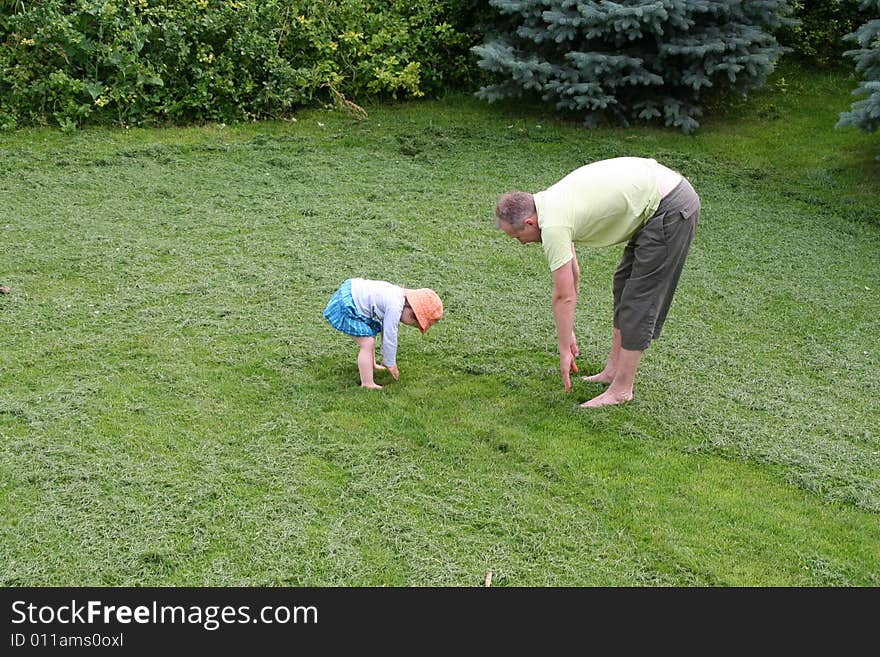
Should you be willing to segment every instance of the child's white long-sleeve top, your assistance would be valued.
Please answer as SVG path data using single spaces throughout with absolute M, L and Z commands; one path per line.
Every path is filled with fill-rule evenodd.
M 396 366 L 396 356 L 398 337 L 398 328 L 405 301 L 405 288 L 383 281 L 379 281 L 360 278 L 352 278 L 351 283 L 351 291 L 353 300 L 358 311 L 361 315 L 381 322 L 382 326 L 381 352 L 383 364 L 387 366 Z

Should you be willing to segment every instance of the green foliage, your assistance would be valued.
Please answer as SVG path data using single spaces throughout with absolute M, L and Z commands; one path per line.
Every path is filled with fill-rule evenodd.
M 880 18 L 874 18 L 861 25 L 854 33 L 847 35 L 847 39 L 855 42 L 861 47 L 844 53 L 856 61 L 856 71 L 861 74 L 862 80 L 853 94 L 867 97 L 854 102 L 850 111 L 841 113 L 837 126 L 853 125 L 866 132 L 874 132 L 880 125 Z M 880 0 L 865 0 L 862 4 L 862 9 L 872 11 L 874 15 L 880 15 Z
M 353 0 L 334 2 L 270 0 L 48 0 L 19 7 L 5 19 L 0 46 L 0 126 L 51 123 L 74 126 L 89 121 L 133 124 L 161 122 L 228 121 L 287 115 L 295 108 L 329 96 L 327 87 L 347 96 L 419 97 L 467 83 L 473 67 L 468 49 L 474 37 L 459 27 L 457 15 L 471 18 L 470 3 L 462 0 L 393 0 L 375 3 Z
M 0 20 L 24 9 L 24 4 L 23 0 L 0 0 Z
M 845 35 L 854 31 L 865 18 L 859 9 L 859 0 L 792 0 L 793 11 L 797 22 L 783 27 L 777 32 L 777 38 L 781 44 L 791 50 L 789 57 L 805 64 L 829 67 L 836 67 L 841 65 L 843 53 L 847 46 L 844 40 Z
M 576 2 L 572 0 L 490 0 L 502 15 L 496 33 L 475 49 L 481 67 L 498 75 L 498 84 L 484 86 L 477 95 L 490 101 L 527 94 L 554 105 L 558 111 L 576 114 L 591 124 L 603 118 L 625 124 L 631 121 L 658 121 L 688 133 L 697 127 L 704 96 L 731 90 L 743 93 L 761 84 L 782 51 L 770 33 L 787 22 L 788 5 L 782 0 L 749 3 L 738 0 L 693 0 Z

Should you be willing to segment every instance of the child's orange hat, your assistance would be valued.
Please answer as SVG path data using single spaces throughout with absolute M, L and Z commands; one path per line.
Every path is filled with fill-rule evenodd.
M 423 334 L 435 323 L 441 319 L 443 315 L 443 305 L 441 300 L 437 293 L 428 288 L 422 288 L 418 289 L 405 289 L 405 296 L 411 307 L 417 320 L 420 329 Z

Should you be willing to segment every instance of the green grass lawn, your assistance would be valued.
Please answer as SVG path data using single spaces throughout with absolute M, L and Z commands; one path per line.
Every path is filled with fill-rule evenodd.
M 0 283 L 12 289 L 0 298 L 0 510 L 0 584 L 15 585 L 434 585 L 479 586 L 491 568 L 494 585 L 880 586 L 880 161 L 880 136 L 832 128 L 856 81 L 840 76 L 789 72 L 777 75 L 765 91 L 706 120 L 696 136 L 645 128 L 586 130 L 518 105 L 488 106 L 462 95 L 431 102 L 368 107 L 368 121 L 315 109 L 292 122 L 159 130 L 26 131 L 0 135 Z M 632 404 L 587 412 L 576 406 L 603 388 L 577 381 L 568 396 L 561 390 L 550 301 L 551 279 L 538 245 L 520 246 L 493 226 L 496 195 L 517 188 L 536 192 L 587 161 L 621 155 L 653 156 L 688 175 L 703 198 L 702 219 L 663 338 L 646 352 Z M 355 275 L 439 291 L 447 314 L 427 335 L 401 327 L 398 382 L 381 372 L 382 392 L 359 389 L 354 342 L 330 328 L 320 313 L 340 281 Z M 576 323 L 583 373 L 600 369 L 610 344 L 611 280 L 621 249 L 578 250 L 583 279 Z

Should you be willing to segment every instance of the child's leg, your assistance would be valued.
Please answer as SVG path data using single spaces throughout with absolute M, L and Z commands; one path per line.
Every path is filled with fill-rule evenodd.
M 362 387 L 366 387 L 372 389 L 382 389 L 374 381 L 373 369 L 375 364 L 375 337 L 366 336 L 364 337 L 352 337 L 359 346 L 359 351 L 357 359 L 361 382 Z
M 378 361 L 376 360 L 374 355 L 373 366 L 375 370 L 386 370 L 387 368 L 383 365 L 378 363 Z M 374 354 L 375 354 L 375 342 L 374 344 Z

